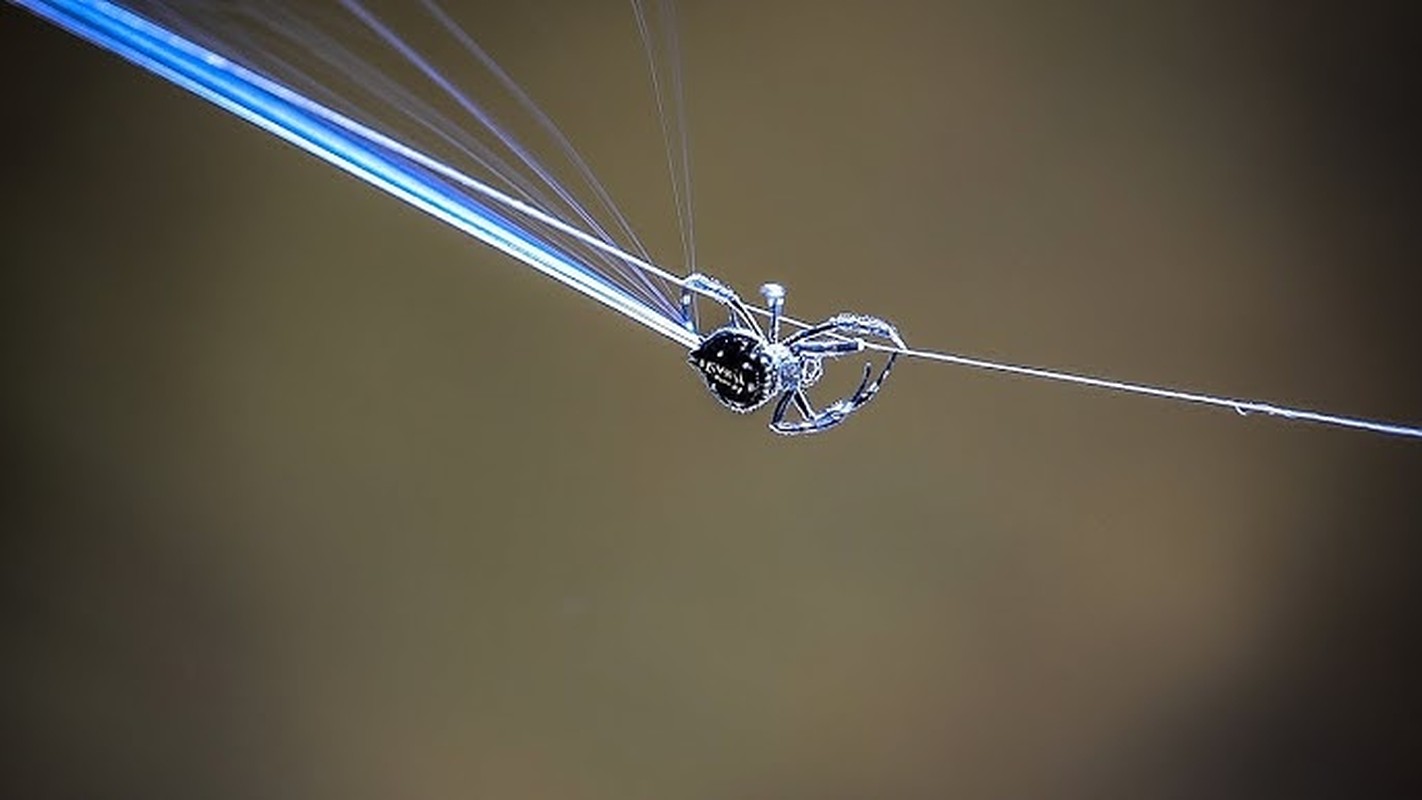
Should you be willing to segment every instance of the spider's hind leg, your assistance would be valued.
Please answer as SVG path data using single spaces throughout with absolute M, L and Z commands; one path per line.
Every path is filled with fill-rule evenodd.
M 693 316 L 693 303 L 695 294 L 703 294 L 729 308 L 731 324 L 750 328 L 759 336 L 763 337 L 764 333 L 748 308 L 734 291 L 719 281 L 701 273 L 693 273 L 684 278 L 681 302 L 683 322 L 693 332 L 697 333 Z
M 807 338 L 825 334 L 837 334 L 842 336 L 857 335 L 869 335 L 890 341 L 899 348 L 907 347 L 895 328 L 891 323 L 877 317 L 850 313 L 840 313 L 818 324 L 800 331 L 787 338 L 784 343 L 790 345 Z

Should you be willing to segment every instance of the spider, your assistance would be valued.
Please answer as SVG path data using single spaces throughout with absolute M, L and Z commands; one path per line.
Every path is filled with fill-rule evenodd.
M 876 317 L 842 313 L 780 340 L 778 335 L 786 291 L 779 284 L 767 283 L 760 288 L 770 312 L 768 336 L 734 290 L 699 272 L 686 277 L 681 300 L 683 324 L 701 339 L 688 356 L 688 363 L 699 372 L 715 399 L 737 413 L 751 413 L 779 395 L 769 427 L 778 434 L 793 435 L 822 432 L 835 426 L 872 399 L 887 378 L 898 354 L 891 353 L 878 376 L 872 379 L 873 363 L 866 363 L 863 379 L 855 392 L 816 413 L 805 392 L 823 376 L 823 360 L 863 351 L 867 344 L 858 336 L 872 336 L 889 341 L 899 348 L 906 347 L 893 325 Z M 704 293 L 730 310 L 730 323 L 704 336 L 698 332 L 693 313 L 693 292 Z M 799 421 L 786 419 L 792 402 L 800 415 Z

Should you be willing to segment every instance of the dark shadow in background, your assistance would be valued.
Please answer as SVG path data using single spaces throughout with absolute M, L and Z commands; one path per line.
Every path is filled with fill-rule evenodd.
M 1246 689 L 1200 709 L 1192 725 L 1166 737 L 1163 774 L 1175 776 L 1172 796 L 1284 797 L 1415 796 L 1422 788 L 1416 755 L 1420 743 L 1422 624 L 1422 512 L 1422 475 L 1416 454 L 1403 447 L 1352 477 L 1337 518 L 1315 520 L 1318 547 L 1302 565 L 1312 591 L 1299 599 L 1297 615 L 1274 671 Z M 1379 309 L 1378 315 L 1358 314 L 1354 323 L 1397 365 L 1416 364 L 1418 268 L 1422 263 L 1422 119 L 1414 103 L 1422 89 L 1422 16 L 1415 5 L 1402 3 L 1281 5 L 1263 2 L 1241 12 L 1252 16 L 1263 58 L 1313 113 L 1297 132 L 1306 142 L 1344 157 L 1298 175 L 1303 190 L 1336 192 L 1347 215 L 1318 222 L 1356 233 L 1348 238 L 1373 244 L 1346 266 L 1354 307 Z M 1417 402 L 1419 371 L 1407 366 L 1396 375 L 1397 394 Z M 1367 547 L 1359 547 L 1342 531 L 1366 532 Z

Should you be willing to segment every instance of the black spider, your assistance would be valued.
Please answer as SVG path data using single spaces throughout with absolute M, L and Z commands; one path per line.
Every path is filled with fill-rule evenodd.
M 692 314 L 693 292 L 703 293 L 731 309 L 730 323 L 701 338 L 699 345 L 690 352 L 687 362 L 700 373 L 714 397 L 736 413 L 751 413 L 779 395 L 769 428 L 780 434 L 792 435 L 824 431 L 836 425 L 872 399 L 887 378 L 898 354 L 891 353 L 878 376 L 872 379 L 873 365 L 868 363 L 857 391 L 816 413 L 805 393 L 823 374 L 822 360 L 864 351 L 866 344 L 859 336 L 875 336 L 902 348 L 906 347 L 893 325 L 879 318 L 853 314 L 839 314 L 781 340 L 778 334 L 785 293 L 779 284 L 766 284 L 760 288 L 770 310 L 769 336 L 764 333 L 756 319 L 734 291 L 710 277 L 695 272 L 685 280 L 682 298 L 683 319 L 688 329 L 700 336 Z M 785 418 L 792 402 L 802 418 L 791 422 Z

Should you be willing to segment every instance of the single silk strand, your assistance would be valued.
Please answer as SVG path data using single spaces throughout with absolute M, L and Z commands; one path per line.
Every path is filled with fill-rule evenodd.
M 683 250 L 683 267 L 690 272 L 695 272 L 695 237 L 691 201 L 690 170 L 680 70 L 680 54 L 674 18 L 668 12 L 668 8 L 658 3 L 658 19 L 663 29 L 662 46 L 652 31 L 652 24 L 643 0 L 631 0 L 634 17 L 648 62 L 649 75 L 663 140 L 667 166 Z M 665 87 L 658 67 L 659 55 L 667 49 L 672 65 L 669 89 Z
M 1417 427 L 1276 405 L 1260 401 L 1237 399 L 1028 366 L 998 362 L 950 353 L 891 347 L 866 342 L 866 348 L 920 359 L 1033 378 L 1096 388 L 1116 392 L 1156 397 L 1178 402 L 1231 409 L 1242 415 L 1261 414 L 1294 420 L 1403 437 L 1422 438 L 1422 427 Z

